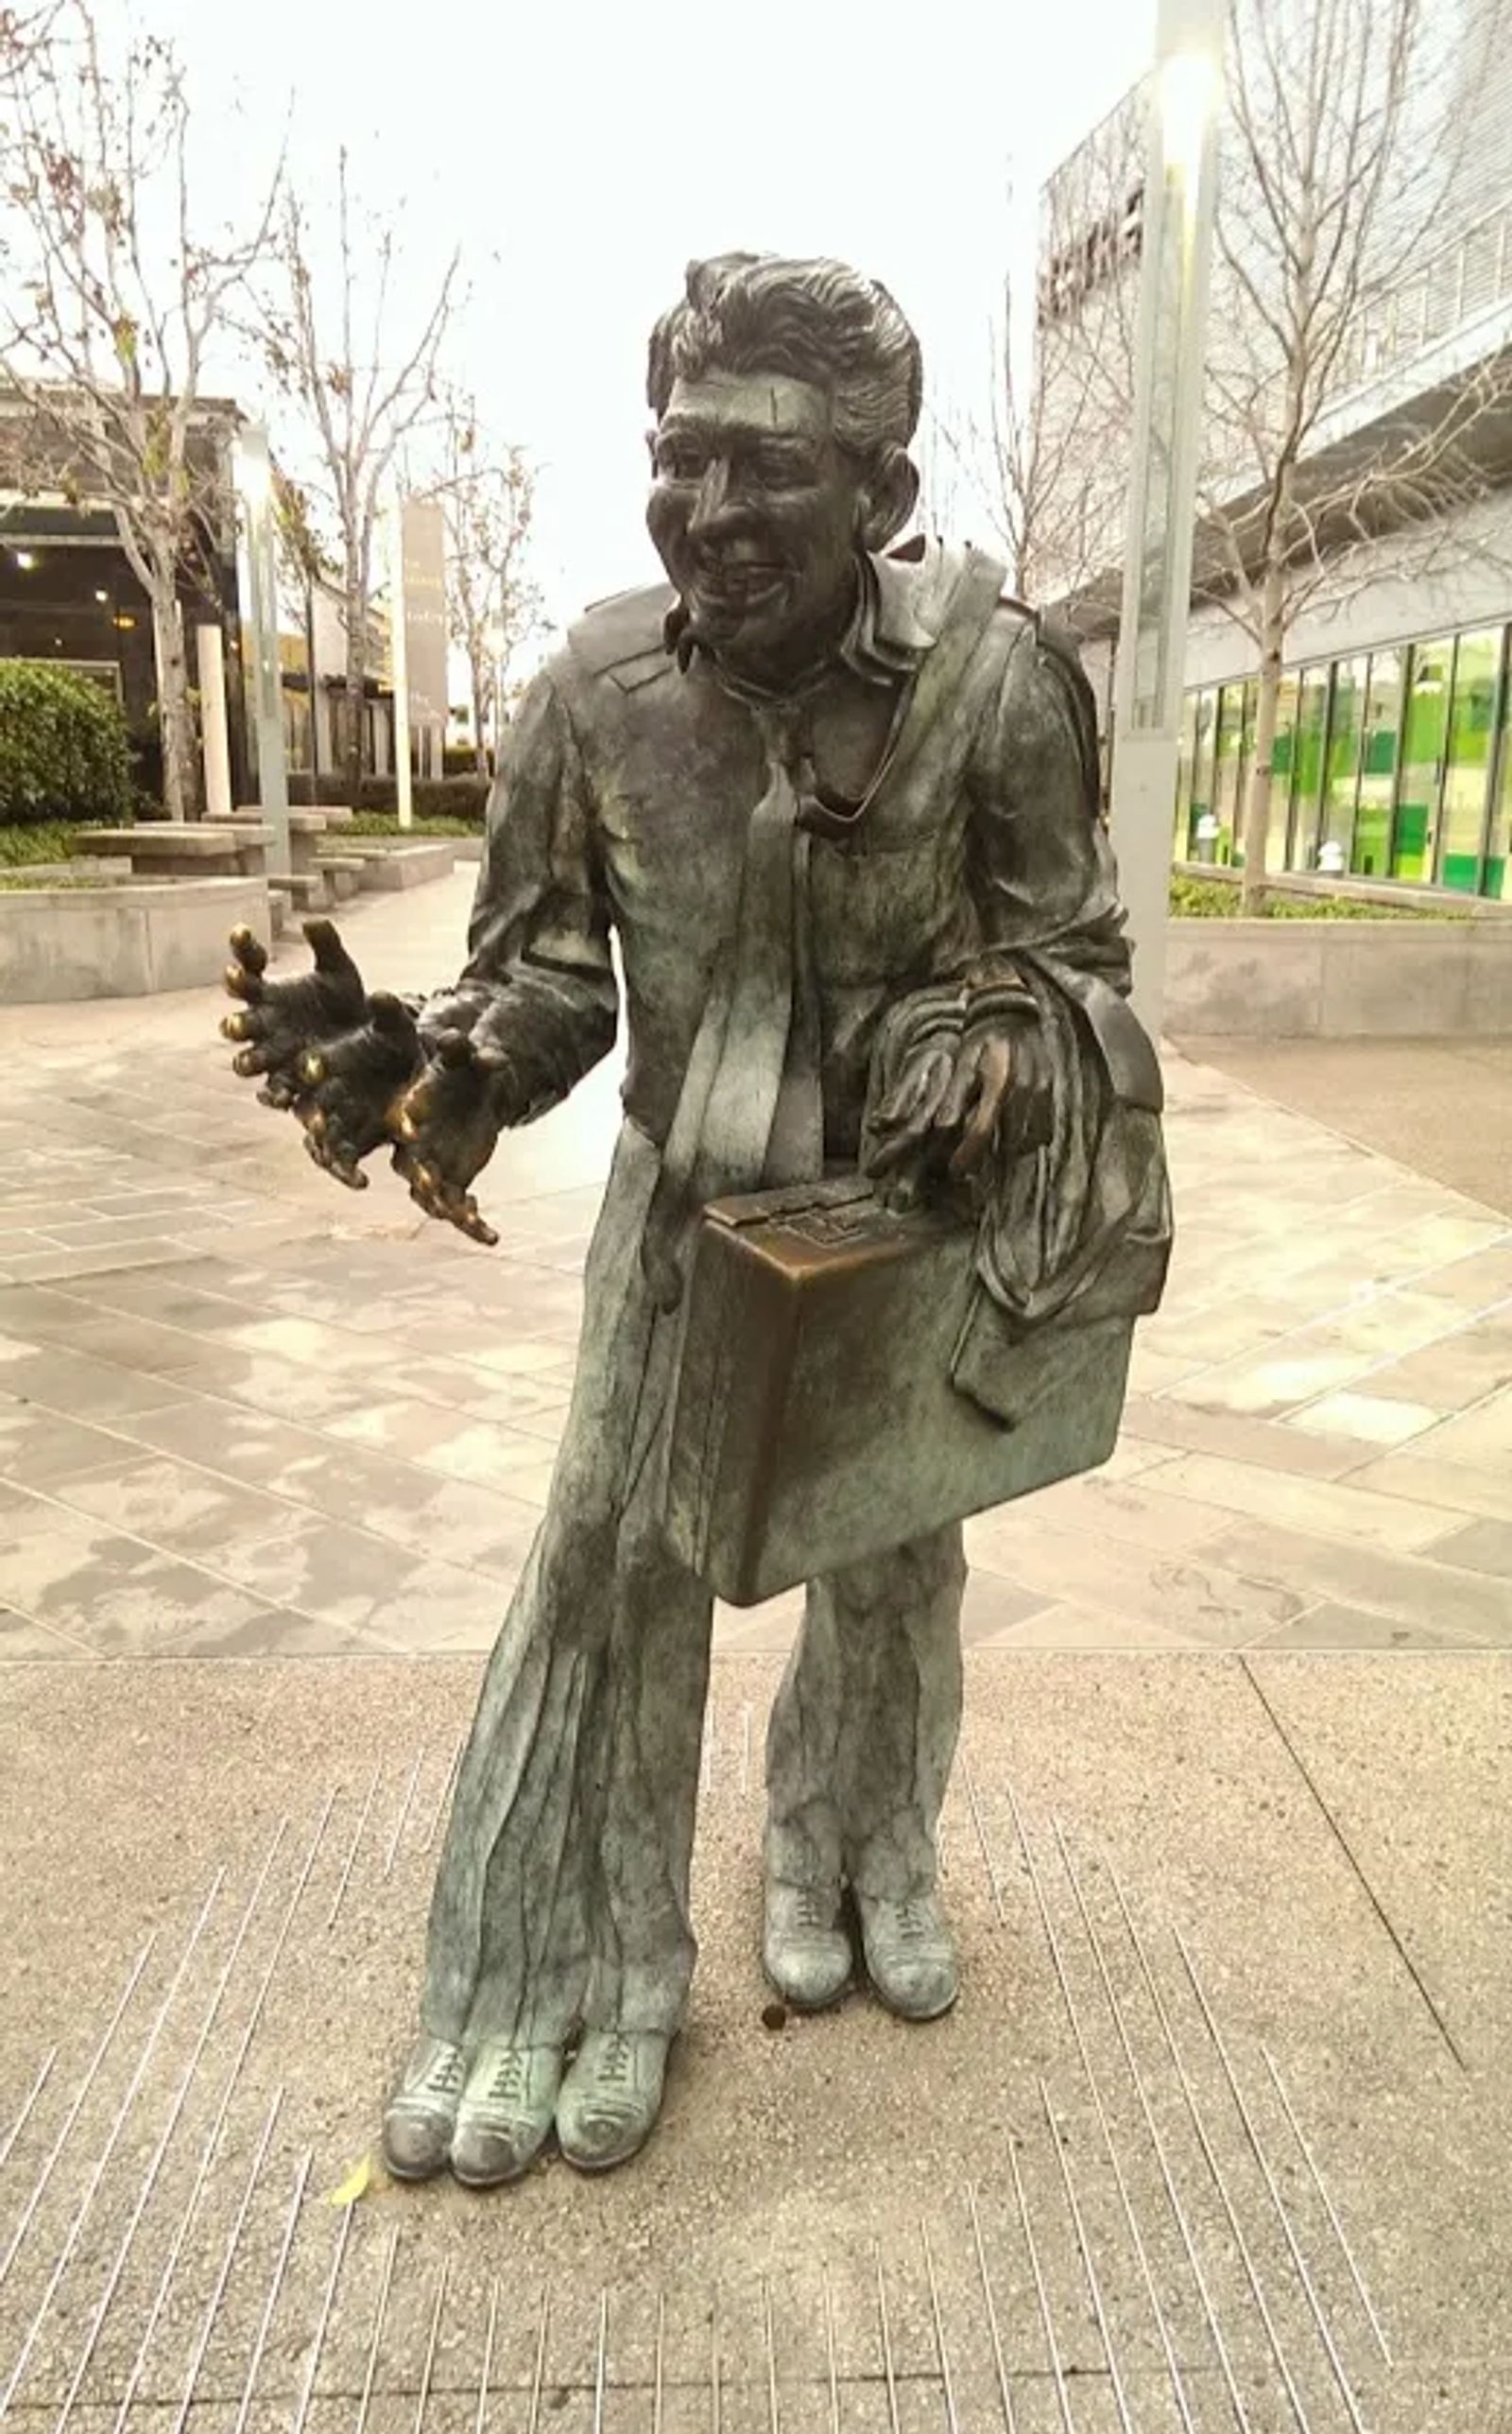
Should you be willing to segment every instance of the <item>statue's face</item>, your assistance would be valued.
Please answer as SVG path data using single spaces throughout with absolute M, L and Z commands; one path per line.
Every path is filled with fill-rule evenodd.
M 843 624 L 852 598 L 854 552 L 865 544 L 869 505 L 860 465 L 835 443 L 830 400 L 820 388 L 783 374 L 711 371 L 696 379 L 678 379 L 651 442 L 655 479 L 646 515 L 651 537 L 701 639 L 735 665 L 776 674 L 796 672 Z

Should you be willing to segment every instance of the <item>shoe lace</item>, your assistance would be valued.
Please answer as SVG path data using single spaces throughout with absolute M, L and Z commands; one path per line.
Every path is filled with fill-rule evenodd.
M 796 1905 L 797 1924 L 804 1929 L 822 1930 L 832 1924 L 829 1904 L 816 1887 L 805 1885 L 798 1887 Z
M 464 2059 L 459 2049 L 449 2047 L 435 2058 L 424 2075 L 421 2085 L 425 2093 L 444 2097 L 459 2095 L 466 2080 Z
M 525 2079 L 526 2058 L 523 2049 L 508 2046 L 500 2056 L 494 2067 L 489 2089 L 490 2101 L 507 2103 L 517 2101 L 524 2094 Z
M 619 2031 L 610 2032 L 599 2064 L 597 2076 L 601 2084 L 623 2088 L 632 2077 L 633 2049 L 628 2036 Z
M 917 1897 L 906 1897 L 897 1905 L 894 1916 L 895 1930 L 900 1941 L 917 1942 L 929 1939 L 935 1932 L 935 1923 L 928 1907 Z

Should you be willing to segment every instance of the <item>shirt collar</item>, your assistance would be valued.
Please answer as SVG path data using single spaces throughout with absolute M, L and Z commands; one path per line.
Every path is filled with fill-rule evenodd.
M 840 662 L 868 683 L 893 688 L 913 674 L 936 639 L 937 620 L 935 616 L 944 553 L 937 542 L 928 541 L 917 561 L 859 554 L 856 610 L 835 654 Z M 679 597 L 669 610 L 662 629 L 665 646 L 685 671 L 699 646 L 691 631 L 687 611 Z

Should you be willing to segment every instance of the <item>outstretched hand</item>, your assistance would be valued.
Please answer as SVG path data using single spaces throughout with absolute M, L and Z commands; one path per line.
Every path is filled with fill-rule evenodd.
M 304 1129 L 306 1148 L 314 1161 L 352 1189 L 367 1188 L 359 1160 L 394 1136 L 394 1105 L 424 1062 L 415 1019 L 399 999 L 384 992 L 368 995 L 355 963 L 330 921 L 310 921 L 303 926 L 314 954 L 314 970 L 297 980 L 266 981 L 267 951 L 247 928 L 232 932 L 225 986 L 241 1005 L 220 1024 L 224 1036 L 240 1044 L 232 1067 L 242 1077 L 265 1077 L 258 1095 L 263 1103 L 293 1113 Z
M 492 1246 L 499 1236 L 481 1216 L 470 1185 L 492 1154 L 501 1127 L 500 1088 L 507 1070 L 501 1056 L 458 1029 L 446 1029 L 437 1038 L 430 1060 L 404 1095 L 394 1115 L 398 1142 L 391 1164 L 425 1213 L 451 1223 L 473 1240 Z
M 315 968 L 301 978 L 274 982 L 266 979 L 267 951 L 249 929 L 234 931 L 224 984 L 239 1004 L 220 1028 L 237 1046 L 232 1068 L 245 1078 L 262 1077 L 259 1099 L 297 1116 L 311 1159 L 351 1189 L 366 1189 L 369 1179 L 359 1163 L 380 1146 L 392 1146 L 394 1167 L 421 1209 L 488 1246 L 499 1239 L 481 1216 L 471 1185 L 492 1153 L 505 1116 L 509 1067 L 499 1049 L 468 1034 L 465 1015 L 447 1012 L 436 1038 L 423 1040 L 412 1011 L 391 993 L 366 992 L 358 968 L 330 921 L 305 923 Z

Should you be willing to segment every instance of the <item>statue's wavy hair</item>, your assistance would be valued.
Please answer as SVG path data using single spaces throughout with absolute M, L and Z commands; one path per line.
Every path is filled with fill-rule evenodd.
M 824 388 L 832 398 L 836 440 L 875 476 L 885 478 L 914 435 L 921 406 L 922 371 L 919 342 L 886 288 L 835 260 L 734 252 L 689 264 L 683 299 L 662 315 L 650 337 L 647 400 L 658 417 L 665 410 L 676 378 L 697 378 L 710 370 L 782 373 Z

